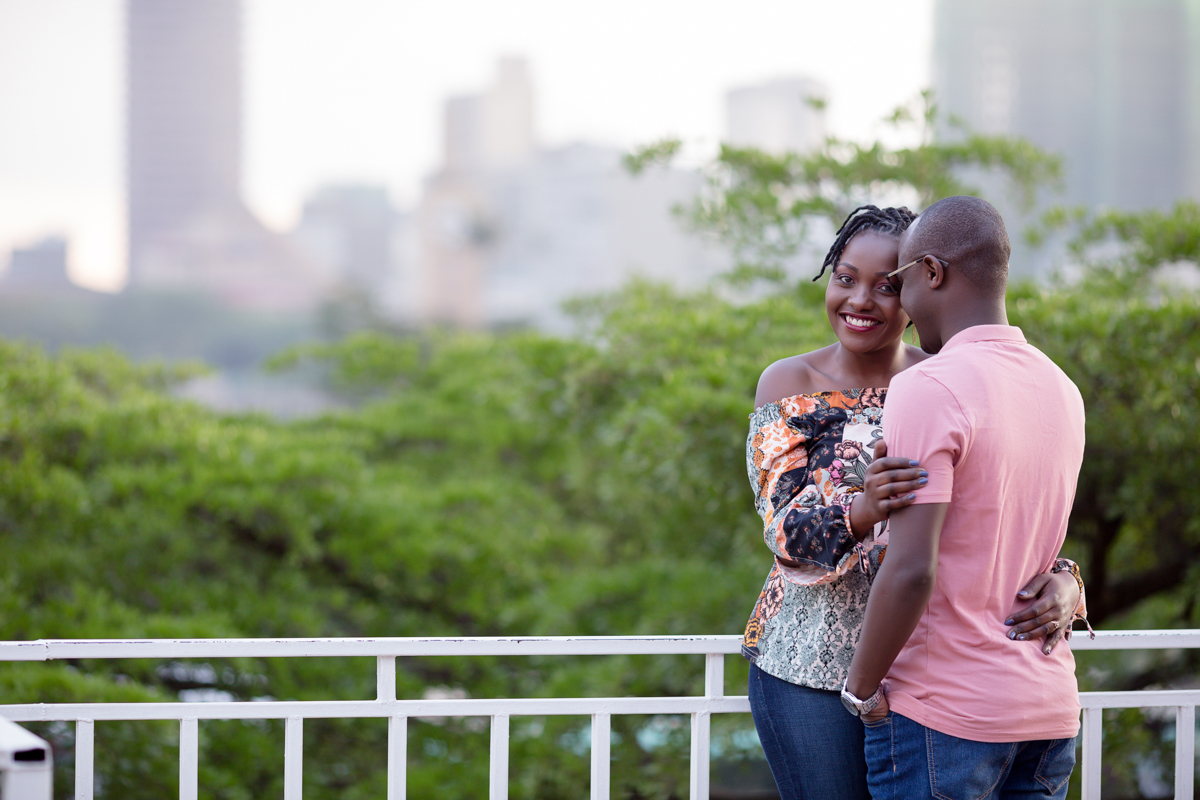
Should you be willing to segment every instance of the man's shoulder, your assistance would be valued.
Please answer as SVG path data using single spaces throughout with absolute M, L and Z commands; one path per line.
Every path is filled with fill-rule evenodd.
M 941 369 L 943 363 L 940 356 L 932 358 L 910 367 L 894 376 L 889 386 L 889 398 L 917 393 L 927 395 L 931 393 L 940 394 L 944 393 L 953 394 L 945 379 L 954 372 Z

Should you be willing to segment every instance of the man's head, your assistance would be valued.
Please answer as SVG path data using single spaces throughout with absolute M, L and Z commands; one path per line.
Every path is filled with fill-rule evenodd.
M 917 328 L 923 349 L 936 353 L 945 341 L 948 328 L 960 329 L 979 322 L 972 319 L 990 319 L 998 307 L 1002 312 L 1007 281 L 1010 243 L 1002 218 L 995 208 L 985 201 L 971 196 L 954 196 L 938 201 L 919 215 L 900 239 L 898 265 L 908 265 L 893 278 L 900 284 L 901 303 Z

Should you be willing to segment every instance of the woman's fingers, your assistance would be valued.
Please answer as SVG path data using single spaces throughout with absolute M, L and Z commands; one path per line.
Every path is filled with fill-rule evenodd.
M 881 496 L 888 497 L 902 495 L 906 493 L 915 491 L 923 487 L 928 481 L 921 477 L 906 478 L 908 479 L 895 480 L 885 483 L 881 483 L 876 490 Z
M 1066 632 L 1066 627 L 1061 627 L 1049 635 L 1042 647 L 1042 652 L 1046 655 L 1050 655 L 1055 646 L 1062 640 Z
M 910 460 L 902 458 L 876 458 L 868 468 L 868 472 L 873 472 L 877 473 L 897 470 L 919 472 L 919 467 Z
M 881 502 L 889 513 L 896 510 L 907 506 L 915 502 L 916 497 L 915 494 L 906 494 L 887 498 Z
M 1018 600 L 1027 600 L 1033 597 L 1039 596 L 1051 580 L 1051 573 L 1043 573 L 1035 576 L 1027 583 L 1023 589 L 1018 592 Z
M 1032 640 L 1046 637 L 1062 627 L 1057 619 L 1050 619 L 1050 620 L 1033 628 L 1033 629 L 1026 632 L 1018 633 L 1015 628 L 1009 632 L 1009 638 L 1022 641 L 1027 640 Z
M 1023 632 L 1046 622 L 1051 619 L 1057 618 L 1058 614 L 1052 600 L 1045 597 L 1027 608 L 1011 612 L 1005 623 L 1021 630 L 1017 632 Z

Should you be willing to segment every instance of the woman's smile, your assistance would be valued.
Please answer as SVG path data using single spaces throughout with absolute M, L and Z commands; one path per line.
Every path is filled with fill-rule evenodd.
M 875 318 L 855 315 L 847 313 L 841 313 L 840 316 L 847 327 L 854 331 L 864 332 L 883 325 L 883 321 Z

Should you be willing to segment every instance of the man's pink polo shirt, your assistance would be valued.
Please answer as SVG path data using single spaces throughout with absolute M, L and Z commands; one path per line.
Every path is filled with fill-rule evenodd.
M 891 382 L 884 409 L 883 430 L 889 455 L 916 458 L 929 473 L 928 485 L 916 492 L 916 503 L 949 503 L 939 546 L 935 587 L 928 608 L 886 677 L 891 709 L 929 728 L 964 739 L 987 742 L 1009 742 L 1073 737 L 1078 733 L 1080 708 L 1071 649 L 1061 642 L 1048 657 L 1041 652 L 1039 641 L 1010 641 L 1004 623 L 1018 592 L 1032 576 L 1052 568 L 1064 539 L 1084 450 L 1084 406 L 1078 389 L 1050 359 L 1026 341 L 1020 329 L 1005 324 L 970 327 L 948 340 L 938 355 L 897 375 Z

